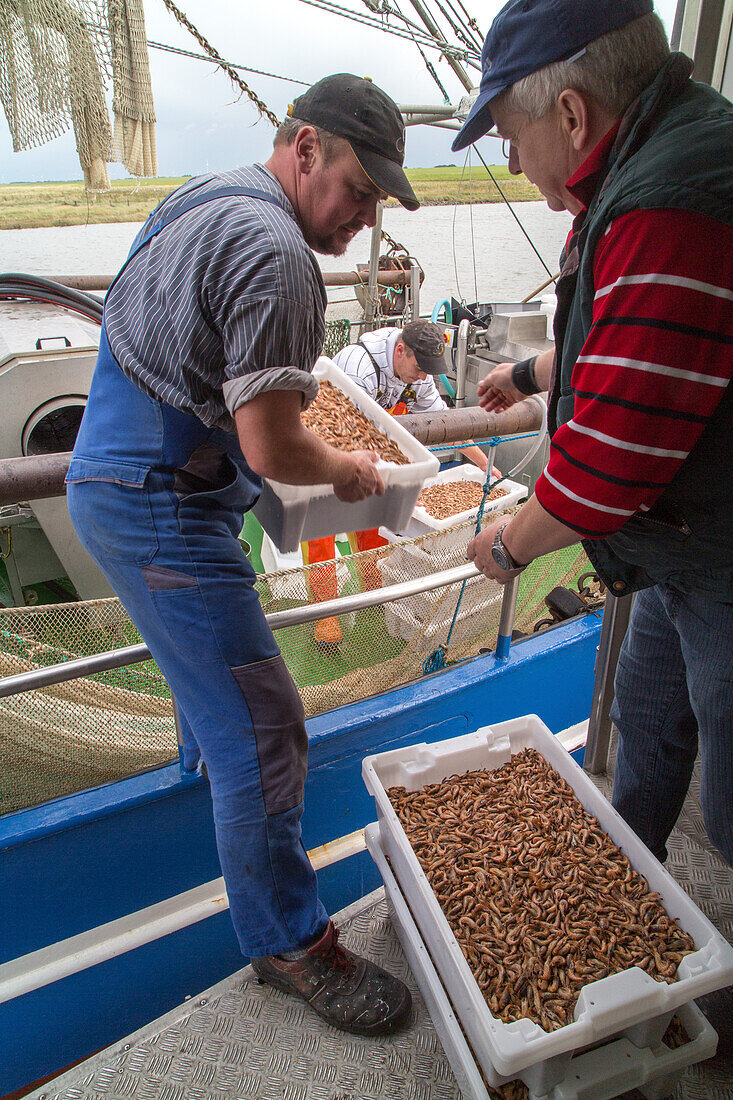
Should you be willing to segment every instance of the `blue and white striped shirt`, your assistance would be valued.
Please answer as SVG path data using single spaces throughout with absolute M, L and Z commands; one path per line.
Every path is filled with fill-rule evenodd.
M 324 346 L 326 294 L 320 269 L 304 238 L 292 206 L 275 176 L 261 164 L 211 176 L 198 193 L 225 185 L 258 188 L 276 196 L 277 204 L 242 196 L 219 198 L 189 211 L 157 234 L 126 266 L 105 301 L 105 323 L 111 350 L 125 374 L 147 393 L 179 409 L 196 414 L 205 424 L 234 430 L 233 411 L 258 394 L 270 390 L 300 390 L 306 404 L 315 397 L 319 384 L 309 375 Z M 163 211 L 186 198 L 191 182 L 164 199 Z

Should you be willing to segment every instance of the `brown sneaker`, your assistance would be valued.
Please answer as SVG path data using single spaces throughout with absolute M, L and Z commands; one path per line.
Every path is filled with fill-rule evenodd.
M 403 983 L 372 962 L 337 945 L 338 931 L 330 920 L 324 935 L 299 958 L 289 959 L 278 955 L 253 958 L 251 962 L 254 971 L 260 980 L 304 999 L 321 1018 L 334 1026 L 356 1034 L 368 1036 L 392 1032 L 405 1019 L 411 1007 L 411 994 Z

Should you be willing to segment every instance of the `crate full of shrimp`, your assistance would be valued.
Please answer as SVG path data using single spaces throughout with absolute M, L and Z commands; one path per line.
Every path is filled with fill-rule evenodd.
M 537 716 L 531 714 L 432 745 L 423 744 L 370 756 L 363 761 L 363 779 L 375 799 L 382 847 L 477 1060 L 491 1088 L 519 1078 L 533 1097 L 543 1096 L 569 1077 L 571 1060 L 592 1045 L 623 1039 L 643 1050 L 658 1047 L 676 1011 L 700 996 L 733 982 L 733 949 L 645 847 Z
M 404 533 L 409 537 L 415 537 L 434 531 L 442 531 L 470 519 L 476 518 L 483 494 L 485 474 L 473 464 L 464 465 L 444 470 L 427 480 L 417 499 L 412 515 Z M 504 480 L 488 493 L 483 516 L 506 510 L 527 497 L 528 487 L 512 480 Z
M 717 1047 L 717 1034 L 693 1001 L 677 1010 L 660 1042 L 641 1047 L 622 1035 L 574 1056 L 565 1077 L 542 1096 L 542 1100 L 605 1100 L 639 1088 L 647 1100 L 660 1100 L 673 1092 L 682 1073 L 688 1067 L 713 1056 Z M 407 962 L 420 990 L 464 1100 L 540 1100 L 524 1083 L 496 1078 L 491 1087 L 477 1062 L 446 991 L 420 935 L 382 847 L 379 827 L 375 822 L 365 828 L 366 845 L 383 879 L 386 897 L 393 926 L 401 942 Z
M 343 451 L 366 449 L 379 453 L 377 468 L 385 485 L 385 494 L 353 503 L 340 502 L 329 484 L 301 486 L 290 485 L 267 479 L 253 512 L 278 549 L 284 552 L 296 550 L 301 542 L 341 533 L 383 526 L 398 530 L 407 524 L 424 481 L 438 472 L 440 462 L 402 426 L 329 359 L 320 357 L 312 373 L 321 385 L 319 394 L 303 415 L 303 422 L 326 442 Z

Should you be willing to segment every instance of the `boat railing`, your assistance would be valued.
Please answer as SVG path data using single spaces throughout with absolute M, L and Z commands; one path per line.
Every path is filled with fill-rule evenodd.
M 273 630 L 296 626 L 335 616 L 347 614 L 456 584 L 478 576 L 478 570 L 471 562 L 461 566 L 375 589 L 351 594 L 334 599 L 266 614 L 267 622 Z M 151 658 L 150 650 L 143 643 L 72 659 L 64 662 L 4 677 L 0 681 L 0 698 L 47 687 L 81 677 L 129 666 Z M 497 660 L 508 659 L 517 598 L 518 576 L 504 588 L 496 651 Z

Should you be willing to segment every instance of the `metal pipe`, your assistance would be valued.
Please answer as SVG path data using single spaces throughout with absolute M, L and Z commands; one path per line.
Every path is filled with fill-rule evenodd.
M 54 454 L 0 459 L 0 506 L 31 500 L 64 495 L 65 491 L 64 480 L 70 462 L 71 452 L 65 452 Z
M 521 401 L 504 412 L 488 414 L 478 407 L 443 410 L 435 413 L 411 414 L 401 417 L 400 422 L 415 438 L 426 445 L 436 445 L 472 439 L 514 435 L 539 430 L 541 419 L 536 403 L 532 401 Z M 64 480 L 71 457 L 71 451 L 48 455 L 0 459 L 0 506 L 37 499 L 65 495 Z M 419 285 L 419 264 L 411 272 L 412 280 Z
M 487 413 L 478 406 L 471 406 L 460 409 L 450 409 L 427 413 L 405 415 L 400 418 L 400 425 L 405 427 L 418 441 L 428 446 L 496 436 L 508 436 L 538 431 L 542 423 L 541 411 L 535 401 L 526 400 L 517 403 L 507 410 L 499 413 Z
M 469 319 L 464 319 L 459 324 L 456 336 L 456 354 L 455 363 L 456 375 L 455 408 L 464 408 L 466 401 L 466 379 L 468 348 L 468 340 L 470 325 Z
M 507 660 L 510 653 L 511 640 L 514 624 L 520 576 L 519 574 L 505 584 L 503 593 L 495 656 L 497 660 Z
M 628 626 L 634 595 L 615 597 L 609 592 L 606 597 L 595 669 L 595 679 L 583 766 L 590 774 L 602 774 L 607 770 L 611 728 L 610 709 L 614 694 L 614 678 L 620 650 Z
M 372 329 L 378 301 L 378 292 L 377 287 L 379 268 L 379 256 L 381 245 L 381 234 L 383 215 L 383 202 L 378 202 L 376 206 L 376 219 L 374 227 L 372 228 L 366 301 L 364 307 L 364 331 Z
M 410 269 L 410 298 L 411 320 L 417 320 L 419 317 L 420 295 L 420 277 L 422 270 L 418 262 L 413 258 L 409 257 Z
M 273 630 L 305 623 L 378 605 L 463 581 L 477 575 L 477 569 L 471 562 L 458 567 L 382 588 L 266 615 L 266 619 Z M 149 649 L 143 643 L 100 654 L 73 659 L 59 664 L 0 678 L 0 698 L 57 684 L 79 677 L 131 665 L 152 658 Z
M 96 290 L 107 290 L 115 276 L 100 275 L 96 276 L 76 276 L 63 275 L 49 277 L 54 281 L 66 287 L 85 291 Z M 364 281 L 356 271 L 343 271 L 341 272 L 323 272 L 323 281 L 326 286 L 346 286 L 359 285 Z M 405 284 L 410 276 L 404 271 L 383 271 L 379 272 L 378 285 L 391 286 L 400 286 Z

